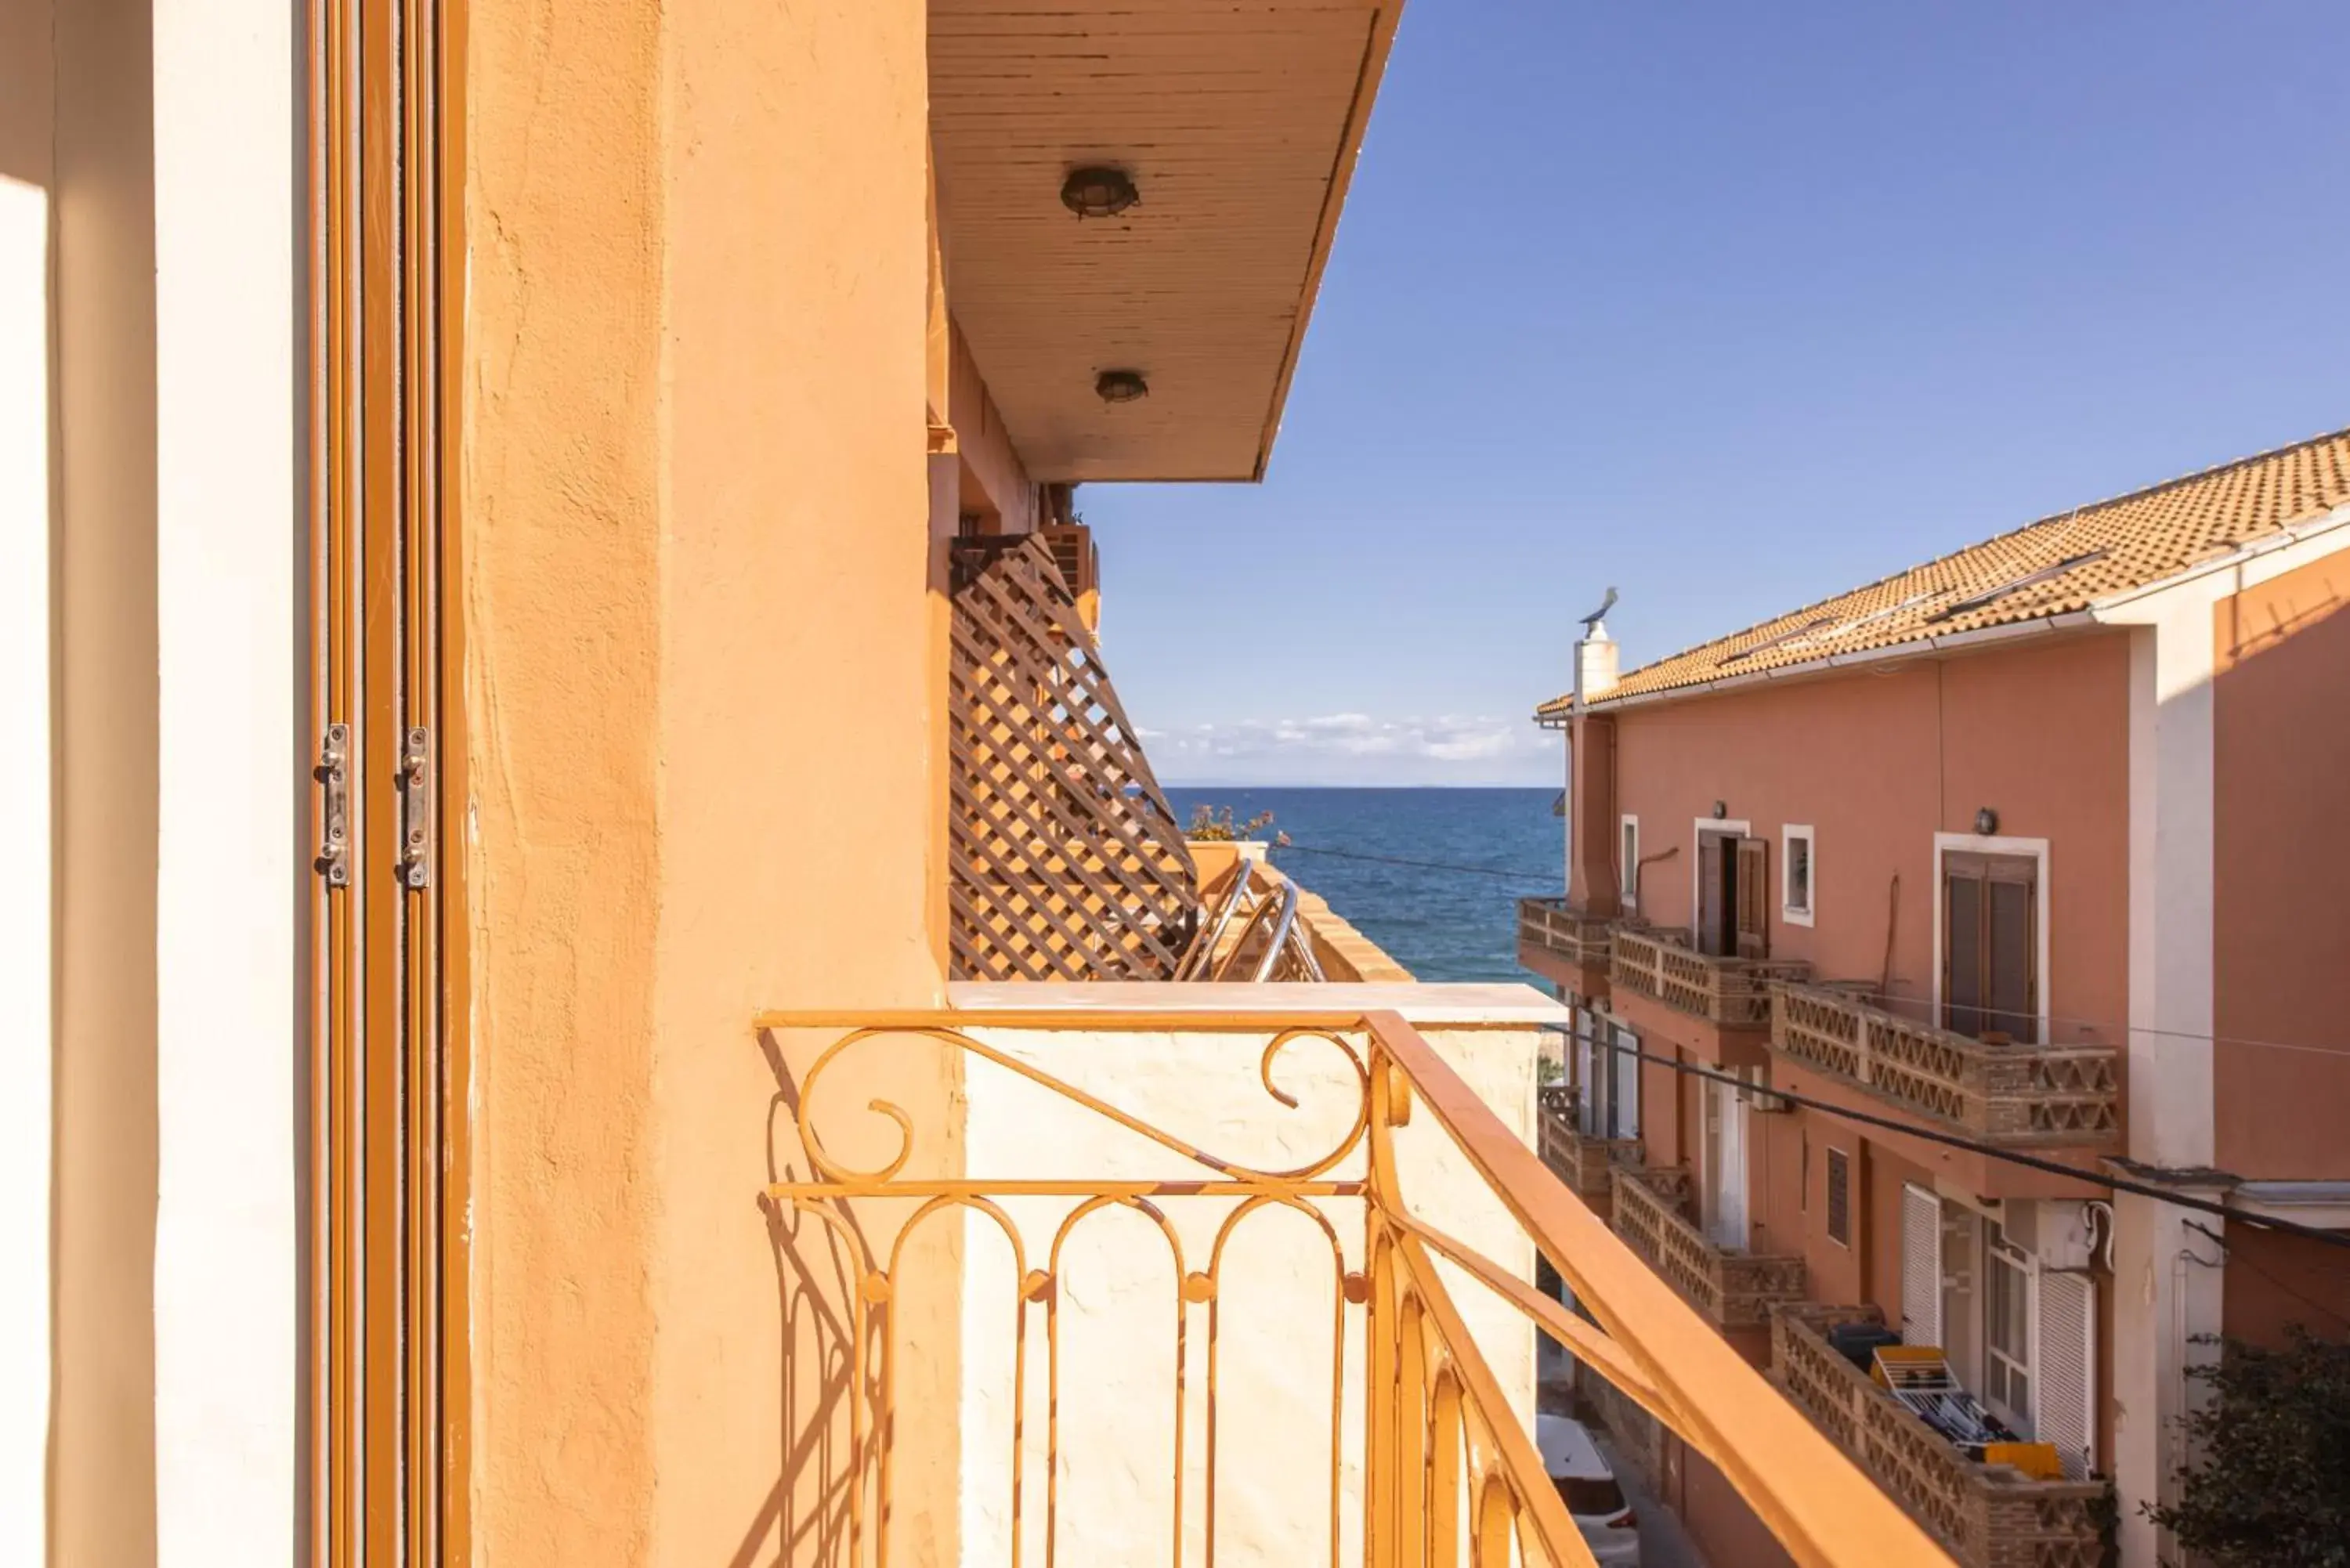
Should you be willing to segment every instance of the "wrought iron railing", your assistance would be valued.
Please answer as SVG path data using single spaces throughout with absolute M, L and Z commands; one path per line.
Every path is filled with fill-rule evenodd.
M 1521 945 L 1549 952 L 1575 964 L 1604 968 L 1609 961 L 1616 919 L 1591 917 L 1573 908 L 1564 898 L 1521 898 L 1518 907 L 1518 939 Z
M 1810 967 L 1802 961 L 1741 959 L 1705 954 L 1690 947 L 1683 932 L 1618 926 L 1611 940 L 1611 984 L 1729 1028 L 1760 1029 L 1768 1027 L 1771 1016 L 1770 985 L 1773 981 L 1808 979 Z
M 1573 1191 L 1604 1217 L 1613 1209 L 1611 1168 L 1617 1164 L 1638 1164 L 1642 1148 L 1638 1139 L 1597 1137 L 1582 1131 L 1578 1091 L 1566 1085 L 1545 1086 L 1538 1095 L 1538 1131 L 1540 1150 L 1545 1165 Z
M 2101 1144 L 2119 1136 L 2120 1101 L 2116 1051 L 2105 1047 L 1984 1043 L 1876 1006 L 1853 989 L 1784 982 L 1773 987 L 1772 1044 L 1775 1051 L 1905 1107 L 1983 1138 L 2015 1144 Z
M 1804 1262 L 1799 1255 L 1759 1254 L 1716 1244 L 1686 1213 L 1694 1182 L 1690 1173 L 1679 1168 L 1651 1168 L 1618 1165 L 1612 1168 L 1614 1207 L 1611 1223 L 1634 1253 L 1663 1277 L 1711 1323 L 1721 1329 L 1758 1327 L 1769 1322 L 1773 1306 L 1804 1299 L 1806 1286 Z
M 1965 1568 L 2100 1568 L 2105 1546 L 2097 1521 L 2109 1490 L 2103 1481 L 2034 1480 L 2009 1467 L 1971 1462 L 1829 1344 L 1814 1325 L 1873 1317 L 1875 1309 L 1813 1306 L 1773 1313 L 1771 1379 L 1899 1502 L 1940 1539 Z
M 1331 1329 L 1328 1475 L 1293 1504 L 1324 1542 L 1288 1558 L 1377 1567 L 1592 1563 L 1527 1429 L 1531 1387 L 1514 1396 L 1498 1379 L 1454 1292 L 1497 1295 L 1713 1462 L 1804 1568 L 1921 1568 L 1948 1562 L 1920 1531 L 1566 1190 L 1442 1055 L 1397 1014 L 1113 1012 L 1059 1007 L 1033 1012 L 772 1013 L 756 1021 L 772 1062 L 804 1061 L 804 1070 L 777 1072 L 799 1150 L 767 1192 L 777 1211 L 810 1216 L 804 1243 L 841 1282 L 834 1321 L 847 1441 L 806 1449 L 844 1537 L 831 1559 L 859 1567 L 889 1562 L 893 1450 L 924 1423 L 963 1423 L 969 1405 L 951 1398 L 899 1400 L 902 1337 L 889 1320 L 911 1234 L 942 1214 L 1007 1243 L 1012 1263 L 1003 1312 L 1014 1342 L 991 1397 L 1013 1412 L 1003 1494 L 962 1516 L 999 1521 L 1007 1539 L 962 1545 L 993 1560 L 1100 1562 L 1103 1545 L 1067 1533 L 1064 1435 L 1094 1388 L 1063 1378 L 1071 1235 L 1096 1215 L 1123 1210 L 1165 1238 L 1171 1355 L 1172 1449 L 1118 1455 L 1128 1475 L 1172 1462 L 1174 1500 L 1158 1532 L 1177 1565 L 1218 1560 L 1220 1445 L 1255 1416 L 1220 1363 L 1236 1290 L 1227 1245 L 1259 1214 L 1295 1214 L 1328 1259 L 1329 1292 L 1292 1331 L 1302 1336 L 1315 1319 Z M 867 1098 L 854 1160 L 827 1130 L 831 1080 L 860 1052 L 903 1048 L 910 1038 L 1120 1136 L 1185 1173 L 1138 1181 L 1053 1168 L 1053 1145 L 1024 1137 L 1041 1170 L 916 1175 L 922 1146 L 958 1141 L 886 1098 Z M 1213 1152 L 1158 1125 L 1149 1106 L 1119 1105 L 995 1041 L 1020 1032 L 1081 1032 L 1076 1061 L 1097 1072 L 1110 1035 L 1147 1042 L 1240 1036 L 1275 1125 L 1315 1109 L 1284 1084 L 1305 1085 L 1304 1057 L 1322 1057 L 1317 1084 L 1341 1086 L 1303 1155 L 1252 1163 Z M 1413 1147 L 1439 1151 L 1566 1281 L 1593 1322 L 1569 1313 L 1508 1268 L 1431 1224 L 1397 1154 L 1401 1129 L 1425 1116 Z M 1139 1295 L 1148 1276 L 1088 1282 L 1087 1299 Z M 960 1364 L 978 1366 L 983 1347 L 965 1338 Z M 1351 1491 L 1341 1452 L 1361 1457 Z M 969 1477 L 972 1428 L 959 1427 Z

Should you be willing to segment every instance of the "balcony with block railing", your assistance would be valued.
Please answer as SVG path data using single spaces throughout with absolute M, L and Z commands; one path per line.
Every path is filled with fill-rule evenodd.
M 1769 1323 L 1772 1307 L 1805 1299 L 1806 1279 L 1804 1260 L 1797 1255 L 1752 1253 L 1715 1243 L 1689 1216 L 1695 1186 L 1690 1173 L 1683 1168 L 1617 1165 L 1611 1169 L 1613 1205 L 1611 1226 L 1636 1255 L 1673 1286 L 1708 1322 L 1722 1331 L 1761 1328 Z
M 1829 1440 L 1559 1183 L 1531 1147 L 1536 1041 L 1523 1020 L 1410 1023 L 1400 1013 L 1267 1005 L 1317 989 L 1256 985 L 1225 991 L 1262 1012 L 1202 1005 L 1207 988 L 1163 988 L 1193 1000 L 1137 1009 L 1131 985 L 1057 987 L 1036 1002 L 899 1012 L 768 1012 L 754 1023 L 776 1085 L 766 1199 L 785 1316 L 785 1450 L 804 1457 L 807 1555 L 871 1568 L 926 1551 L 916 1480 L 953 1465 L 961 1562 L 1276 1561 L 1378 1568 L 1590 1568 L 1593 1559 L 1536 1448 L 1529 1321 L 1713 1463 L 1803 1568 L 1943 1568 L 1949 1558 Z M 928 1119 L 904 1107 L 886 1085 L 944 1069 L 958 1087 Z M 1538 1255 L 1574 1289 L 1582 1316 L 1528 1284 Z M 1448 987 L 1391 986 L 1398 1005 L 1440 1012 Z M 950 1324 L 943 1348 L 918 1330 Z
M 1781 1309 L 1773 1315 L 1771 1379 L 1909 1513 L 1936 1535 L 1965 1568 L 2099 1568 L 2106 1556 L 2098 1520 L 2108 1505 L 2104 1481 L 2036 1480 L 2008 1466 L 1978 1463 L 1969 1459 L 1828 1343 L 1822 1330 L 1843 1322 L 1882 1321 L 1874 1307 L 1810 1307 Z
M 1618 926 L 1612 934 L 1610 976 L 1613 992 L 1645 997 L 1726 1030 L 1762 1031 L 1771 1023 L 1771 983 L 1809 979 L 1809 965 L 1800 961 L 1747 959 L 1702 953 L 1690 946 L 1684 931 Z
M 1518 905 L 1518 956 L 1521 965 L 1562 985 L 1586 1000 L 1605 1000 L 1616 918 L 1591 917 L 1558 897 L 1520 898 Z
M 1618 1164 L 1639 1164 L 1642 1155 L 1638 1139 L 1601 1137 L 1582 1131 L 1579 1091 L 1566 1085 L 1544 1085 L 1538 1096 L 1539 1147 L 1544 1163 L 1560 1180 L 1605 1219 L 1613 1210 L 1612 1170 Z
M 1771 1049 L 1788 1061 L 1861 1089 L 1935 1127 L 2007 1146 L 2103 1148 L 2118 1144 L 2122 1112 L 2116 1051 L 2101 1046 L 2055 1046 L 1973 1039 L 1882 1006 L 1859 988 L 1782 981 L 1773 987 Z

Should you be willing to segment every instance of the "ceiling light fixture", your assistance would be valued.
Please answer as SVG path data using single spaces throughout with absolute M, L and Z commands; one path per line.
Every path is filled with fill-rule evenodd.
M 1112 369 L 1100 372 L 1094 386 L 1097 393 L 1107 403 L 1123 403 L 1138 400 L 1149 396 L 1149 385 L 1141 373 L 1132 369 Z
M 1075 169 L 1066 175 L 1059 194 L 1063 204 L 1081 219 L 1111 217 L 1125 212 L 1139 203 L 1139 192 L 1132 179 L 1124 170 L 1112 166 L 1091 166 Z

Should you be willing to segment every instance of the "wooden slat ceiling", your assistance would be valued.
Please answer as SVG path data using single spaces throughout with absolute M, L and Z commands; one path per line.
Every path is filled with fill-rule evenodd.
M 930 30 L 932 130 L 950 301 L 1015 445 L 1037 481 L 1253 479 L 1261 477 L 1401 0 L 931 0 Z M 1066 174 L 1088 164 L 1117 164 L 1135 179 L 1140 203 L 1116 218 L 1078 220 L 1058 200 Z M 1140 370 L 1150 386 L 1147 400 L 1110 406 L 1095 393 L 1096 376 L 1115 368 Z

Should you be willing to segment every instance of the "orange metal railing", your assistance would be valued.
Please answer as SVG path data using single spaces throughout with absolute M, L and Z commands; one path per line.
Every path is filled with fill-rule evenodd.
M 1712 1461 L 1804 1568 L 1948 1568 L 1949 1560 L 1923 1532 L 1567 1189 L 1433 1046 L 1399 1015 L 1095 1011 L 1066 1006 L 1034 1012 L 774 1012 L 757 1020 L 763 1041 L 823 1030 L 785 1093 L 806 1175 L 773 1183 L 769 1199 L 818 1221 L 800 1231 L 845 1272 L 847 1441 L 821 1488 L 837 1500 L 850 1565 L 889 1563 L 893 1450 L 923 1421 L 958 1421 L 955 1400 L 898 1403 L 899 1336 L 888 1323 L 911 1233 L 941 1213 L 974 1220 L 1009 1242 L 1017 1284 L 1006 1397 L 1014 1414 L 1004 1542 L 962 1545 L 999 1560 L 1098 1561 L 1102 1543 L 1069 1538 L 1060 1485 L 1065 1423 L 1092 1389 L 1063 1380 L 1063 1255 L 1072 1231 L 1098 1212 L 1131 1210 L 1165 1236 L 1172 1259 L 1173 1563 L 1217 1561 L 1219 1443 L 1235 1411 L 1219 1359 L 1229 1240 L 1252 1213 L 1284 1209 L 1304 1215 L 1329 1250 L 1333 1279 L 1324 1323 L 1333 1326 L 1328 1485 L 1295 1501 L 1326 1535 L 1328 1562 L 1388 1568 L 1535 1563 L 1580 1568 L 1594 1560 L 1545 1472 L 1519 1400 L 1498 1379 L 1453 1293 L 1461 1280 L 1507 1303 Z M 835 1154 L 824 1126 L 832 1075 L 861 1052 L 903 1046 L 913 1036 L 977 1072 L 1014 1075 L 1057 1103 L 1155 1147 L 1187 1170 L 1180 1178 L 1127 1181 L 1074 1171 L 1018 1172 L 920 1176 L 919 1143 L 950 1135 L 881 1097 L 853 1106 L 896 1125 L 879 1159 Z M 1323 1057 L 1321 1083 L 1347 1085 L 1311 1151 L 1275 1168 L 1221 1156 L 1154 1123 L 1149 1106 L 1118 1105 L 993 1041 L 1021 1032 L 1245 1037 L 1272 1119 L 1299 1109 L 1282 1084 L 1307 1054 Z M 1423 1116 L 1444 1136 L 1423 1147 L 1449 1148 L 1576 1293 L 1586 1321 L 1444 1230 L 1415 1202 L 1415 1180 L 1397 1161 L 1398 1130 Z M 1201 1204 L 1214 1243 L 1186 1254 L 1174 1210 Z M 1021 1428 L 1041 1355 L 1046 1393 L 1044 1445 Z M 1358 1445 L 1362 1469 L 1351 1515 L 1338 1454 Z M 1184 1501 L 1185 1473 L 1200 1475 L 1204 1496 Z

